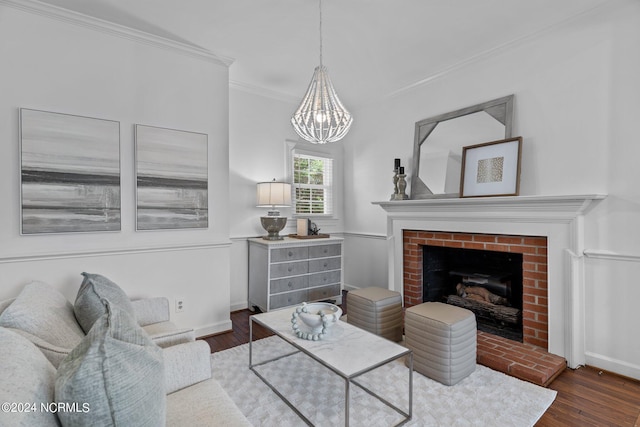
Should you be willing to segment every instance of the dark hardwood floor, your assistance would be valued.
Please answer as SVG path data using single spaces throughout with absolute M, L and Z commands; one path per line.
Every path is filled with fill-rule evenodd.
M 623 426 L 640 427 L 640 382 L 614 374 L 600 371 L 590 367 L 584 367 L 576 370 L 567 369 L 548 387 L 558 392 L 557 398 L 535 426 L 541 427 L 588 426 Z M 220 351 L 249 342 L 249 315 L 254 314 L 247 309 L 231 313 L 233 331 L 205 338 L 213 352 Z M 271 335 L 266 331 L 254 323 L 254 338 L 258 339 Z

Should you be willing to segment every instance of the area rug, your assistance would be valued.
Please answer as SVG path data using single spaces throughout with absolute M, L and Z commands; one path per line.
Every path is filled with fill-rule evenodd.
M 445 386 L 416 372 L 413 376 L 413 418 L 405 426 L 532 426 L 553 402 L 557 392 L 506 375 L 478 364 L 475 372 L 454 386 Z M 344 380 L 304 354 L 297 353 L 259 367 L 259 372 L 264 376 L 306 416 L 317 426 L 331 426 L 344 425 Z M 212 354 L 212 373 L 253 426 L 296 427 L 306 424 L 248 367 L 250 345 L 246 344 Z M 360 382 L 400 408 L 408 408 L 408 370 L 401 359 L 383 366 L 360 377 Z M 402 421 L 402 416 L 356 386 L 351 385 L 350 426 L 386 427 Z M 290 352 L 295 349 L 276 336 L 253 342 L 254 363 Z

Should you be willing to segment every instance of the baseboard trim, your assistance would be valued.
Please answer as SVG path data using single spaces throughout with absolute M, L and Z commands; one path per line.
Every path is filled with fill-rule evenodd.
M 602 369 L 608 371 L 627 377 L 632 378 L 636 380 L 640 380 L 640 365 L 635 364 L 609 357 L 604 355 L 591 352 L 586 352 L 585 355 L 586 365 L 599 369 Z
M 248 306 L 248 302 L 244 301 L 246 302 L 233 303 L 230 307 L 230 311 L 233 312 L 242 310 L 250 308 Z
M 197 338 L 207 337 L 208 336 L 232 330 L 232 323 L 230 319 L 229 320 L 210 325 L 195 329 L 195 334 Z

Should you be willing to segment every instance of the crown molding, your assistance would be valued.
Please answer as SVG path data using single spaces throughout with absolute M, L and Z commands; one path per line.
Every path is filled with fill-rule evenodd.
M 387 94 L 384 98 L 392 98 L 403 95 L 416 89 L 427 85 L 457 70 L 465 68 L 486 59 L 518 47 L 525 44 L 530 41 L 552 32 L 559 28 L 565 27 L 570 23 L 590 14 L 597 13 L 602 9 L 611 5 L 615 5 L 615 2 L 610 0 L 586 9 L 574 15 L 565 18 L 558 22 L 553 23 L 545 27 L 524 35 L 513 39 L 478 53 L 468 58 L 453 64 L 429 75 L 422 79 L 404 86 Z
M 285 102 L 295 104 L 299 103 L 302 98 L 302 94 L 298 97 L 285 93 L 262 87 L 253 85 L 243 82 L 235 80 L 230 80 L 229 83 L 230 88 L 245 92 L 254 95 L 260 96 Z
M 194 57 L 228 67 L 234 62 L 233 58 L 221 56 L 198 46 L 192 45 L 142 31 L 60 7 L 48 4 L 35 0 L 0 0 L 0 5 L 4 5 L 15 9 L 86 28 L 146 45 L 175 52 Z

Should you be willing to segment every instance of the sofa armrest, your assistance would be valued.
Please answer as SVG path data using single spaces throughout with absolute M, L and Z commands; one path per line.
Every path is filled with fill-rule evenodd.
M 168 299 L 164 297 L 158 297 L 154 298 L 145 298 L 131 301 L 137 321 L 140 326 L 145 326 L 150 324 L 169 321 L 170 319 L 170 312 Z
M 175 345 L 163 349 L 163 353 L 165 366 L 165 389 L 167 394 L 169 394 L 207 379 L 211 378 L 211 356 L 209 344 L 202 340 Z

